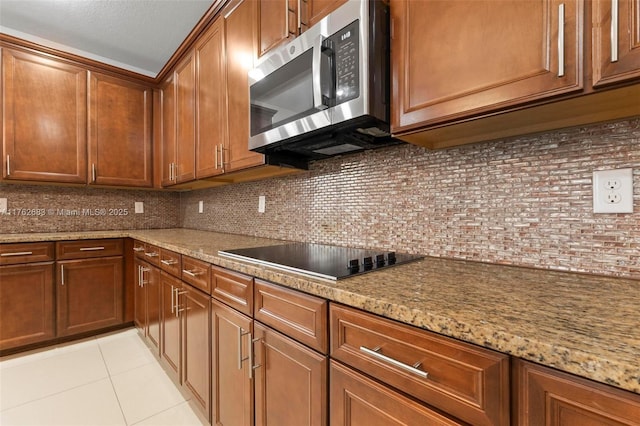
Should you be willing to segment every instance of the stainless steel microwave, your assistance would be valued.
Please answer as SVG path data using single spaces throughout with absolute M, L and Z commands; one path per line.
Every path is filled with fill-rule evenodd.
M 291 42 L 265 55 L 249 73 L 250 121 L 249 149 L 266 154 L 268 163 L 303 168 L 307 168 L 308 161 L 398 143 L 389 133 L 389 85 L 389 14 L 387 1 L 378 0 L 350 0 Z

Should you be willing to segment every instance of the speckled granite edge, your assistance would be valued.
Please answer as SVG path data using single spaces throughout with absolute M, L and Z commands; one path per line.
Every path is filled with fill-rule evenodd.
M 130 237 L 221 266 L 408 324 L 565 371 L 640 394 L 640 325 L 635 314 L 640 303 L 640 281 L 634 280 L 594 276 L 431 258 L 422 261 L 336 282 L 311 278 L 222 257 L 217 254 L 220 249 L 281 244 L 285 241 L 178 229 L 174 230 L 76 232 L 66 233 L 1 235 L 0 242 L 57 241 L 61 240 Z M 599 305 L 609 303 L 623 312 L 616 313 L 608 309 L 598 310 Z M 550 286 L 557 295 L 547 300 Z M 618 295 L 624 288 L 626 297 Z

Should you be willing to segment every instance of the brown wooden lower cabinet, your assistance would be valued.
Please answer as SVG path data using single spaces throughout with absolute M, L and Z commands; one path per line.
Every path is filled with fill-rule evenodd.
M 231 426 L 251 426 L 253 422 L 254 405 L 253 380 L 248 352 L 250 337 L 253 330 L 253 320 L 249 317 L 212 298 L 211 324 L 212 358 L 212 414 L 211 421 L 212 425 Z
M 469 344 L 352 308 L 331 303 L 330 310 L 331 357 L 344 363 L 427 404 L 466 422 L 479 426 L 510 425 L 509 356 L 501 353 Z
M 414 400 L 333 360 L 330 364 L 331 426 L 338 426 L 348 425 L 353 426 L 419 425 L 423 426 L 456 425 L 464 425 L 457 421 L 437 412 Z
M 210 354 L 211 350 L 210 341 L 210 296 L 184 283 L 179 279 L 164 272 L 160 272 L 161 304 L 161 339 L 160 350 L 161 362 L 174 381 L 179 384 L 197 405 L 206 418 L 210 417 L 210 374 L 211 365 Z
M 64 336 L 86 332 L 121 324 L 123 320 L 123 256 L 61 261 L 57 262 L 57 336 Z
M 161 299 L 161 346 L 160 350 L 161 358 L 161 362 L 165 367 L 174 381 L 180 382 L 181 348 L 181 328 L 179 315 L 175 312 L 176 308 L 175 294 L 183 286 L 180 280 L 163 272 L 160 275 Z
M 640 426 L 640 395 L 611 387 L 516 358 L 513 362 L 514 404 L 515 424 L 521 426 Z
M 55 337 L 55 320 L 54 316 L 55 298 L 53 277 L 55 272 L 53 262 L 40 263 L 0 266 L 0 351 L 38 342 L 46 341 Z
M 135 296 L 134 323 L 148 342 L 155 350 L 155 354 L 159 356 L 160 342 L 160 302 L 161 300 L 160 273 L 159 269 L 151 265 L 136 258 L 134 262 L 135 273 L 134 277 L 135 285 Z
M 256 321 L 254 325 L 255 343 L 254 369 L 255 381 L 255 425 L 293 425 L 326 426 L 328 422 L 328 391 L 327 387 L 328 369 L 328 358 L 285 336 Z
M 192 401 L 198 404 L 208 420 L 210 417 L 210 387 L 211 373 L 210 316 L 210 296 L 187 285 L 183 284 L 177 305 L 182 324 L 182 385 L 191 397 Z

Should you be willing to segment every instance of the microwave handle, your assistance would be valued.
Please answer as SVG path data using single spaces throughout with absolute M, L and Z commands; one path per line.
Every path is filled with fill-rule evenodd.
M 328 108 L 328 105 L 323 102 L 322 89 L 321 62 L 323 35 L 319 35 L 318 36 L 314 43 L 313 48 L 312 71 L 313 95 L 314 108 L 318 110 L 323 110 Z

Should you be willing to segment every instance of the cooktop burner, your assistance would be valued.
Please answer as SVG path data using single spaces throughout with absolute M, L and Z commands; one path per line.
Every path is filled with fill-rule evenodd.
M 235 259 L 252 262 L 288 271 L 296 272 L 315 277 L 336 280 L 401 264 L 420 259 L 425 256 L 380 251 L 307 243 L 291 243 L 291 244 L 219 251 L 219 255 Z

